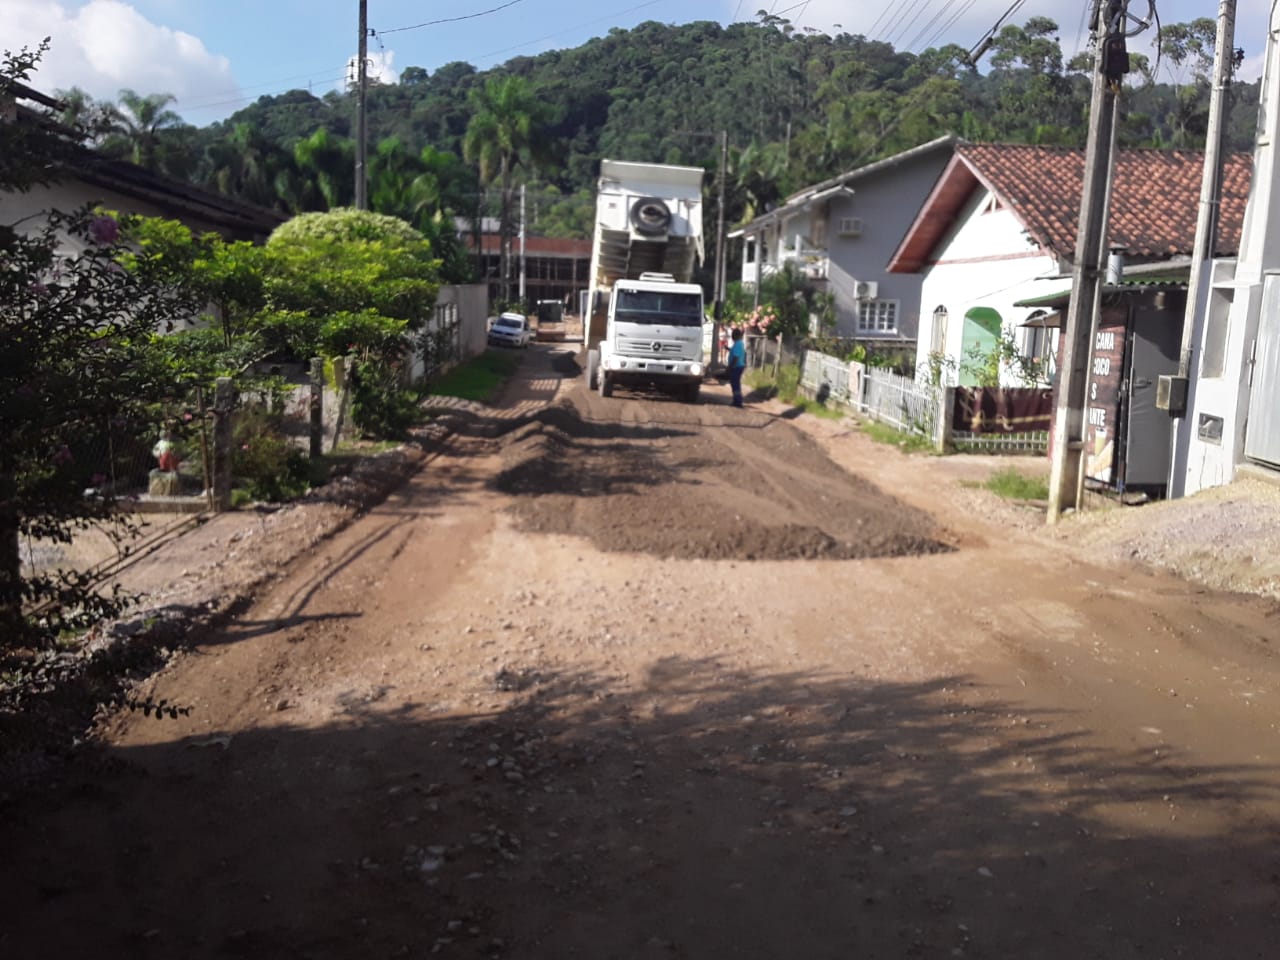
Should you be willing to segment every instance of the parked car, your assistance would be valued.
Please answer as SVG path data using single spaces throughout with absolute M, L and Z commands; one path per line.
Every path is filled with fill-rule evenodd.
M 518 313 L 503 313 L 493 321 L 488 332 L 488 341 L 489 345 L 518 347 L 523 348 L 528 346 L 533 337 L 532 331 L 527 317 Z

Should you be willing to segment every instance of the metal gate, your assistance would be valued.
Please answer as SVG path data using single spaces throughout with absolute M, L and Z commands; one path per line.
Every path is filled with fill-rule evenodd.
M 1280 275 L 1268 274 L 1264 279 L 1260 321 L 1255 349 L 1253 373 L 1245 447 L 1246 458 L 1280 466 Z

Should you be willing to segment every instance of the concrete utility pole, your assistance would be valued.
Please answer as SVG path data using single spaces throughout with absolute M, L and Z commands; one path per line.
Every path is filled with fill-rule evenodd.
M 355 168 L 355 205 L 358 210 L 368 209 L 366 160 L 367 144 L 367 41 L 368 36 L 367 19 L 367 0 L 359 0 L 359 27 L 357 81 L 357 102 Z
M 1236 14 L 1236 0 L 1220 0 L 1215 45 L 1214 77 L 1211 91 L 1200 200 L 1182 332 L 1178 376 L 1183 385 L 1183 395 L 1188 401 L 1187 388 L 1191 377 L 1193 345 L 1196 329 L 1196 317 L 1204 315 L 1209 286 L 1208 265 L 1216 252 L 1223 174 L 1223 143 L 1225 106 L 1235 62 L 1234 33 Z M 1171 406 L 1173 444 L 1167 493 L 1169 497 L 1180 496 L 1185 485 L 1180 482 L 1188 438 L 1179 438 L 1186 410 L 1185 406 Z
M 526 268 L 527 264 L 526 257 L 526 184 L 522 183 L 520 190 L 520 230 L 519 235 L 520 255 L 519 297 L 523 308 L 526 295 Z
M 720 134 L 721 146 L 719 169 L 717 242 L 716 252 L 715 306 L 711 352 L 709 364 L 714 365 L 719 359 L 719 343 L 727 274 L 724 261 L 725 251 L 725 203 L 728 151 L 727 129 Z
M 1062 364 L 1052 437 L 1053 445 L 1049 490 L 1048 523 L 1056 523 L 1064 510 L 1079 508 L 1083 496 L 1086 390 L 1096 327 L 1106 248 L 1105 241 L 1116 129 L 1115 114 L 1120 81 L 1129 64 L 1125 36 L 1128 0 L 1095 0 L 1093 30 L 1096 49 L 1090 116 L 1071 296 L 1063 330 Z

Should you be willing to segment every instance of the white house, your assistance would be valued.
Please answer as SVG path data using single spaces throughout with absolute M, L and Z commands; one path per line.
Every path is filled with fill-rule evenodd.
M 742 237 L 745 245 L 741 281 L 745 287 L 755 288 L 763 278 L 791 264 L 817 289 L 834 295 L 837 336 L 873 342 L 876 346 L 909 348 L 915 343 L 920 307 L 920 281 L 916 276 L 887 274 L 885 265 L 908 227 L 914 214 L 950 159 L 958 139 L 949 135 L 839 175 L 791 195 L 783 204 L 730 233 L 731 238 Z
M 1069 287 L 1084 166 L 1084 150 L 1023 145 L 961 144 L 888 264 L 891 273 L 922 274 L 923 319 L 917 349 L 917 372 L 921 378 L 940 373 L 946 382 L 970 386 L 980 381 L 979 357 L 991 354 L 1000 340 L 1011 338 L 1021 356 L 1039 361 L 1051 373 L 1057 350 L 1058 321 L 1049 311 L 1022 303 Z M 1202 154 L 1190 151 L 1131 150 L 1118 152 L 1112 186 L 1109 243 L 1131 263 L 1149 263 L 1184 257 L 1193 246 Z M 1251 166 L 1246 156 L 1227 159 L 1222 242 L 1233 250 Z M 1010 364 L 1001 370 L 1003 385 L 1021 385 Z

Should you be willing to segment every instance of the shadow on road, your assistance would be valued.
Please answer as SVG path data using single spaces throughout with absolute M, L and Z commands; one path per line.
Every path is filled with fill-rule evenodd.
M 394 680 L 360 704 L 335 694 L 328 725 L 212 730 L 107 753 L 59 796 L 8 813 L 1 894 L 8 916 L 0 943 L 11 956 L 339 958 L 352 956 L 581 957 L 1232 957 L 1259 956 L 1277 928 L 1274 838 L 1269 828 L 1228 829 L 1224 824 L 1247 805 L 1276 801 L 1275 768 L 1186 764 L 1175 752 L 1103 749 L 1068 717 L 990 698 L 965 676 L 914 683 L 870 683 L 853 677 L 735 671 L 712 659 L 669 658 L 632 682 L 539 664 L 505 666 L 492 677 L 492 710 L 437 717 L 438 705 L 398 700 Z

